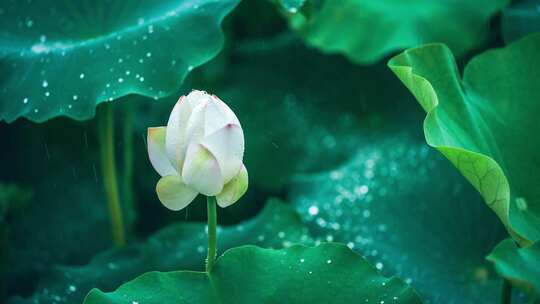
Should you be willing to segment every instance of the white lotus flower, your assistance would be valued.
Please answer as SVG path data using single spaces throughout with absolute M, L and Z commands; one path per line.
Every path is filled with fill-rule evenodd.
M 156 187 L 157 194 L 163 205 L 172 210 L 181 210 L 194 200 L 199 193 L 209 196 L 216 196 L 217 204 L 221 207 L 226 207 L 236 202 L 246 192 L 248 185 L 248 172 L 243 164 L 244 142 L 243 131 L 237 117 L 227 105 L 217 97 L 202 91 L 192 91 L 189 95 L 180 97 L 173 109 L 166 127 L 148 128 L 148 151 L 150 160 L 155 170 L 162 176 Z

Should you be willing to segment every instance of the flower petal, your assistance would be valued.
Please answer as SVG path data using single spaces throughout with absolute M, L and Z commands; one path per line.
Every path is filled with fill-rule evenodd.
M 204 134 L 205 136 L 213 133 L 227 125 L 227 124 L 232 123 L 228 114 L 224 108 L 220 106 L 220 102 L 216 99 L 212 98 L 206 107 L 205 112 L 205 121 Z
M 211 100 L 211 96 L 207 93 L 204 91 L 196 90 L 191 91 L 186 97 L 188 102 L 192 105 L 192 109 L 193 108 L 202 102 L 207 102 Z
M 212 196 L 221 192 L 224 183 L 220 167 L 215 156 L 206 148 L 202 145 L 197 143 L 191 143 L 188 148 L 182 172 L 182 177 L 185 183 L 190 187 L 207 196 Z
M 232 180 L 226 184 L 221 192 L 216 197 L 217 203 L 220 207 L 224 208 L 233 204 L 239 200 L 243 196 L 247 190 L 248 186 L 248 174 L 247 170 L 243 164 L 240 170 L 236 176 Z
M 234 113 L 227 104 L 226 104 L 218 97 L 214 95 L 211 96 L 218 102 L 218 104 L 226 114 L 228 118 L 229 123 L 237 124 L 237 125 L 241 126 L 241 125 L 238 119 Z
M 192 113 L 187 122 L 186 131 L 186 144 L 189 146 L 190 143 L 198 143 L 204 137 L 205 123 L 205 115 L 206 109 L 209 103 L 205 101 L 200 102 L 193 108 Z
M 190 188 L 183 183 L 179 175 L 169 175 L 161 178 L 158 183 L 156 187 L 156 191 L 159 199 L 165 207 L 171 210 L 177 211 L 184 208 L 191 203 L 198 194 L 198 192 Z
M 148 152 L 151 164 L 158 173 L 162 176 L 178 174 L 167 156 L 165 144 L 166 131 L 166 127 L 156 127 L 152 128 L 148 128 L 147 139 Z
M 221 169 L 221 171 L 225 183 L 229 182 L 239 171 L 242 165 L 244 150 L 244 138 L 243 131 L 240 126 L 233 124 L 228 124 L 215 132 L 204 138 L 201 143 L 215 156 Z
M 166 135 L 166 148 L 167 154 L 171 162 L 178 172 L 180 172 L 185 155 L 186 145 L 186 130 L 187 122 L 192 112 L 191 104 L 190 104 L 183 95 L 175 105 L 172 111 L 168 121 Z

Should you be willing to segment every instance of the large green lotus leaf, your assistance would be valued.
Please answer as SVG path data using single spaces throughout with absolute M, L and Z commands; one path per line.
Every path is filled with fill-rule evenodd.
M 527 248 L 519 248 L 512 239 L 507 239 L 498 244 L 493 250 L 487 258 L 489 261 L 493 262 L 498 273 L 515 284 L 522 287 L 528 293 L 532 296 L 536 295 L 537 300 L 540 299 L 540 243 L 535 243 Z
M 351 151 L 352 158 L 341 166 L 327 172 L 311 175 L 299 176 L 291 188 L 290 198 L 303 219 L 307 222 L 316 241 L 336 241 L 344 243 L 365 256 L 368 260 L 386 275 L 395 275 L 402 278 L 417 290 L 425 303 L 450 304 L 463 304 L 498 303 L 502 281 L 494 272 L 485 257 L 496 244 L 507 234 L 495 215 L 487 208 L 473 188 L 440 156 L 425 145 L 421 139 L 402 133 L 383 133 L 371 140 L 358 139 L 358 149 Z
M 109 291 L 113 290 L 125 282 L 148 271 L 171 271 L 180 269 L 195 270 L 203 270 L 207 245 L 206 224 L 200 223 L 177 223 L 162 229 L 142 243 L 132 245 L 124 249 L 117 249 L 104 252 L 96 256 L 89 264 L 81 266 L 55 266 L 50 273 L 43 278 L 33 296 L 26 299 L 16 297 L 11 300 L 10 304 L 35 303 L 81 303 L 85 295 L 94 287 Z M 230 248 L 242 245 L 251 244 L 272 248 L 278 248 L 287 247 L 295 243 L 311 244 L 312 241 L 305 226 L 292 208 L 276 200 L 270 200 L 266 207 L 257 217 L 235 226 L 218 228 L 218 248 L 221 253 Z
M 449 49 L 439 44 L 429 45 L 406 51 L 390 60 L 389 66 L 411 91 L 427 113 L 424 123 L 424 132 L 427 143 L 438 150 L 450 160 L 473 186 L 481 193 L 485 201 L 496 213 L 522 245 L 540 240 L 540 137 L 526 135 L 540 133 L 540 126 L 537 115 L 540 111 L 540 63 L 540 34 L 533 34 L 504 48 L 488 51 L 472 59 L 466 67 L 461 81 L 453 56 Z
M 166 273 L 160 272 L 147 273 L 123 285 L 113 293 L 104 293 L 96 289 L 91 291 L 85 299 L 84 304 L 116 304 L 133 302 L 150 304 L 165 303 L 277 303 L 281 302 L 292 303 L 420 303 L 419 298 L 411 288 L 397 278 L 388 279 L 382 276 L 363 258 L 342 244 L 327 243 L 314 247 L 306 247 L 299 245 L 280 250 L 264 249 L 253 246 L 247 246 L 231 249 L 218 258 L 215 266 L 210 273 L 179 271 Z
M 525 0 L 512 5 L 512 6 L 505 8 L 502 13 L 501 24 L 503 37 L 506 43 L 509 43 L 519 39 L 533 32 L 540 32 L 540 0 Z
M 445 42 L 458 54 L 462 54 L 477 46 L 485 40 L 490 18 L 509 3 L 509 0 L 483 0 L 479 1 L 455 0 L 416 0 L 404 2 L 400 0 L 381 0 L 377 1 L 347 0 L 340 1 L 328 0 L 315 0 L 299 1 L 275 0 L 282 7 L 291 27 L 299 33 L 308 44 L 328 53 L 341 53 L 354 62 L 366 64 L 374 62 L 395 51 L 429 42 Z
M 72 2 L 39 0 L 35 1 L 3 1 L 0 5 L 0 67 L 2 71 L 0 97 L 0 120 L 12 121 L 22 116 L 34 121 L 41 122 L 56 116 L 63 115 L 76 119 L 87 119 L 93 116 L 97 104 L 106 101 L 110 101 L 131 93 L 158 98 L 176 91 L 188 72 L 216 55 L 222 47 L 223 37 L 220 27 L 221 21 L 235 6 L 240 0 L 150 1 L 95 1 L 91 3 L 83 1 Z

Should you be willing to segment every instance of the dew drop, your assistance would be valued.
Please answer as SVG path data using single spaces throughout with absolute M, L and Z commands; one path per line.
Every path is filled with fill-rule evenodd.
M 319 212 L 319 208 L 317 206 L 313 205 L 314 206 L 310 206 L 308 210 L 309 214 L 313 216 L 317 215 Z
M 517 197 L 515 201 L 518 208 L 518 209 L 522 211 L 527 210 L 528 206 L 527 201 L 522 197 Z
M 356 194 L 361 195 L 365 195 L 369 190 L 369 189 L 367 185 L 364 185 L 356 187 L 355 188 L 354 190 Z
M 47 86 L 48 88 L 48 83 L 45 79 L 42 83 L 42 87 L 46 88 Z
M 79 76 L 80 79 L 84 79 L 85 75 L 84 73 L 81 73 Z
M 332 180 L 336 180 L 342 178 L 343 174 L 341 172 L 337 171 L 333 171 L 330 173 L 330 177 Z
M 366 210 L 363 211 L 362 214 L 364 218 L 369 218 L 371 213 L 370 212 L 370 211 L 366 209 Z

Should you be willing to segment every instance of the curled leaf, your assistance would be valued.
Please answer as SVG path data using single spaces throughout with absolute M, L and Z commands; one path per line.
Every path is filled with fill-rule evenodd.
M 540 110 L 540 70 L 536 67 L 540 66 L 540 34 L 533 34 L 506 47 L 488 51 L 472 59 L 466 67 L 462 80 L 459 76 L 454 58 L 448 48 L 440 44 L 428 45 L 406 51 L 390 60 L 388 65 L 413 94 L 427 113 L 424 123 L 424 132 L 427 143 L 441 152 L 482 195 L 486 203 L 498 216 L 515 238 L 524 246 L 540 240 L 540 169 L 540 136 L 527 137 L 527 134 L 539 134 L 538 114 Z

